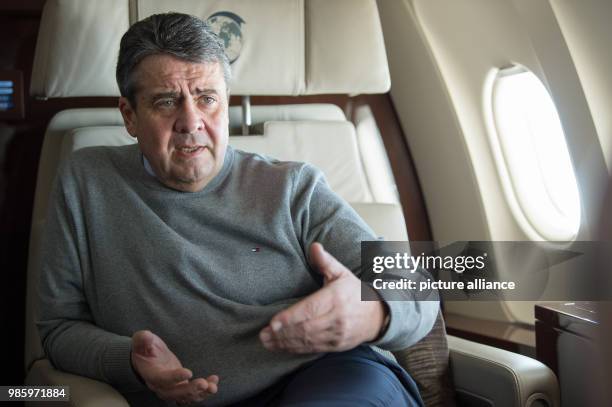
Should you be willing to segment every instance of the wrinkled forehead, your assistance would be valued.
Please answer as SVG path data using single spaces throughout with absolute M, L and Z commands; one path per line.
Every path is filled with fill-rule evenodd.
M 135 88 L 137 94 L 147 94 L 162 91 L 173 91 L 178 92 L 182 89 L 186 88 L 192 91 L 198 89 L 210 89 L 220 94 L 225 94 L 227 89 L 222 68 L 220 62 L 192 62 L 183 60 L 172 56 L 160 54 L 156 55 L 147 56 L 136 66 L 133 77 Z

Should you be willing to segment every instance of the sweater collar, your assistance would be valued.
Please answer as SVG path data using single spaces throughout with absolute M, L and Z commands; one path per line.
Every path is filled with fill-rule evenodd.
M 157 177 L 156 176 L 149 162 L 145 156 L 144 157 L 144 153 L 142 156 L 143 162 L 144 167 L 146 171 L 150 176 L 155 177 Z
M 141 166 L 146 174 L 147 182 L 146 183 L 151 186 L 155 185 L 155 189 L 159 189 L 161 188 L 165 190 L 180 194 L 199 194 L 207 192 L 217 187 L 226 177 L 229 173 L 234 159 L 234 152 L 232 147 L 228 145 L 221 170 L 219 172 L 202 190 L 190 193 L 189 192 L 179 191 L 168 187 L 159 181 L 149 162 L 141 151 L 139 147 L 137 147 L 140 156 Z

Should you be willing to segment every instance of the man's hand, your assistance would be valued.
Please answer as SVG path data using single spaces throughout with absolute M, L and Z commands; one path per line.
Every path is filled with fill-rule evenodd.
M 212 375 L 205 379 L 201 378 L 190 380 L 193 374 L 189 369 L 184 368 L 179 360 L 168 348 L 161 338 L 149 331 L 136 331 L 132 337 L 132 346 L 131 361 L 133 367 L 149 388 L 156 393 L 158 397 L 166 401 L 172 401 L 182 404 L 187 404 L 201 401 L 209 395 L 216 393 L 219 380 L 218 376 Z
M 327 252 L 320 243 L 313 243 L 310 248 L 311 263 L 324 277 L 324 287 L 273 317 L 269 325 L 260 332 L 260 338 L 264 346 L 269 350 L 279 350 L 297 353 L 332 352 L 351 349 L 364 342 L 371 341 L 379 336 L 386 314 L 386 308 L 381 301 L 361 301 L 362 282 L 348 269 Z

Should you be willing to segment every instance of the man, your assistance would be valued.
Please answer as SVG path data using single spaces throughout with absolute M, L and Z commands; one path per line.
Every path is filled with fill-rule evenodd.
M 374 352 L 365 342 L 394 350 L 418 341 L 432 326 L 439 306 L 434 302 L 404 302 L 360 301 L 361 283 L 354 273 L 359 273 L 360 241 L 376 238 L 351 208 L 330 190 L 319 171 L 302 163 L 280 162 L 228 148 L 228 107 L 230 68 L 221 42 L 199 18 L 174 13 L 155 15 L 133 25 L 122 39 L 116 75 L 121 94 L 119 105 L 128 132 L 139 140 L 136 146 L 86 148 L 75 153 L 60 172 L 51 200 L 44 241 L 38 325 L 46 354 L 57 368 L 108 382 L 124 394 L 132 405 L 153 405 L 158 402 L 253 405 L 417 405 L 420 401 L 413 382 L 398 365 Z

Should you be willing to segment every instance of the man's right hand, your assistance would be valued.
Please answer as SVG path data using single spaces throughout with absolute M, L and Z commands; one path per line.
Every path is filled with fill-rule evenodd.
M 156 393 L 158 397 L 166 401 L 172 401 L 182 404 L 187 404 L 201 401 L 210 395 L 216 393 L 219 380 L 218 376 L 212 375 L 206 378 L 199 378 L 191 380 L 193 373 L 188 369 L 184 368 L 176 356 L 168 348 L 161 338 L 148 330 L 136 331 L 132 337 L 132 348 L 131 359 L 132 365 L 136 372 L 150 389 Z

